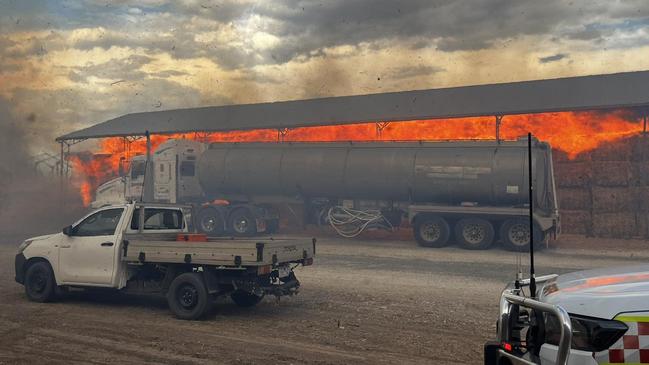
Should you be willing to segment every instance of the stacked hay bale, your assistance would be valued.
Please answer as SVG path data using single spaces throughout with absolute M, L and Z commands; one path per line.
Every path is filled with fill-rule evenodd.
M 647 215 L 649 208 L 649 136 L 636 136 L 630 138 L 606 144 L 588 153 L 581 154 L 572 159 L 560 151 L 554 151 L 555 172 L 563 231 L 567 233 L 573 233 L 604 237 L 630 238 L 635 237 L 649 237 Z

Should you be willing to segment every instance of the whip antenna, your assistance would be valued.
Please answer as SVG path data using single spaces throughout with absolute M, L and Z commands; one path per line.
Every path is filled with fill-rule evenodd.
M 533 204 L 533 198 L 532 157 L 532 134 L 528 132 L 528 172 L 529 194 L 529 235 L 530 239 L 529 243 L 530 257 L 530 295 L 533 299 L 536 297 L 536 283 L 535 279 L 534 256 L 534 237 Z

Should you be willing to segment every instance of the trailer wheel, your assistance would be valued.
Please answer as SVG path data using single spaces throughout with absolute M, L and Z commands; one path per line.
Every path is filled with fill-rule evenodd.
M 524 219 L 516 218 L 518 219 L 510 219 L 505 221 L 500 228 L 500 236 L 503 242 L 504 247 L 508 250 L 521 252 L 529 250 L 530 237 L 529 222 Z M 546 238 L 543 232 L 536 226 L 534 226 L 534 248 L 542 249 Z
M 441 217 L 432 215 L 423 215 L 415 219 L 414 227 L 413 228 L 415 237 L 419 245 L 425 247 L 431 247 L 438 248 L 446 246 L 448 243 L 450 235 L 450 229 L 449 225 L 445 219 Z
M 209 236 L 218 236 L 223 234 L 225 229 L 225 224 L 223 216 L 221 212 L 213 207 L 205 207 L 199 211 L 197 218 L 197 227 L 200 232 L 205 234 Z
M 249 209 L 244 208 L 240 208 L 234 210 L 230 215 L 229 223 L 229 227 L 232 233 L 237 236 L 254 236 L 257 232 L 256 222 L 255 218 Z
M 168 305 L 172 312 L 177 318 L 185 320 L 194 320 L 199 319 L 205 315 L 211 307 L 212 300 L 207 291 L 205 283 L 201 274 L 197 273 L 183 273 L 174 279 L 170 285 L 167 294 Z
M 37 262 L 29 266 L 26 272 L 24 282 L 25 292 L 27 296 L 31 301 L 40 302 L 49 302 L 54 300 L 56 292 L 56 285 L 53 273 L 50 265 L 46 262 Z
M 231 294 L 231 298 L 237 306 L 245 308 L 254 306 L 258 304 L 264 298 L 264 294 L 260 296 L 240 290 L 236 290 Z
M 493 244 L 495 233 L 492 225 L 488 220 L 477 218 L 465 218 L 457 222 L 455 226 L 455 237 L 461 247 L 465 249 L 476 250 L 481 250 L 488 249 Z

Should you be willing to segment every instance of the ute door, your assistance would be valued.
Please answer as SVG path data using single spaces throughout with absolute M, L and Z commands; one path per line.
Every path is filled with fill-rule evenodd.
M 118 230 L 124 215 L 124 208 L 108 208 L 93 213 L 71 228 L 69 236 L 64 236 L 59 249 L 59 265 L 60 281 L 64 284 L 81 284 L 103 286 L 110 286 L 113 278 L 116 252 L 121 234 Z

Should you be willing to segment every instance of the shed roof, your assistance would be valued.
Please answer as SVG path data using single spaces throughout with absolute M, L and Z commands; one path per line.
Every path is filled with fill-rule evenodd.
M 611 74 L 445 88 L 350 96 L 333 97 L 303 100 L 179 109 L 128 114 L 58 137 L 56 141 L 121 136 L 141 136 L 148 131 L 152 134 L 164 134 L 198 132 L 215 132 L 258 129 L 276 129 L 372 122 L 385 122 L 466 117 L 623 108 L 649 106 L 649 70 Z

